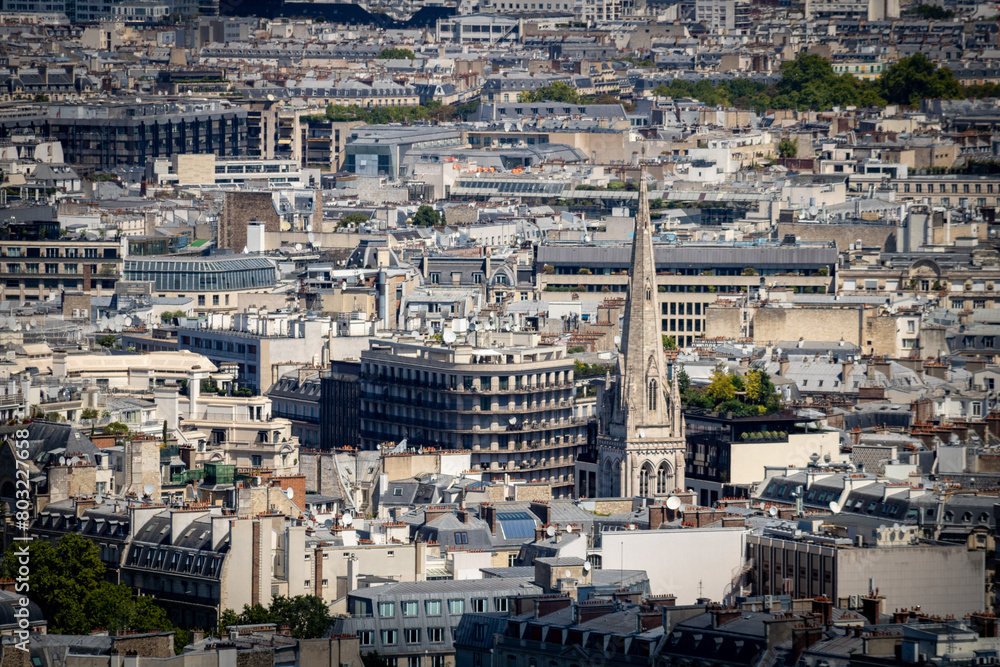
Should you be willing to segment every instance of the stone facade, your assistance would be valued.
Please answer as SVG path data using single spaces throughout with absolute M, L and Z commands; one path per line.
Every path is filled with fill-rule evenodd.
M 253 220 L 265 222 L 265 232 L 281 232 L 281 219 L 275 210 L 271 192 L 227 192 L 219 222 L 218 238 L 220 248 L 230 249 L 239 253 L 247 246 L 247 223 Z
M 639 204 L 634 234 L 617 377 L 607 396 L 598 444 L 599 472 L 598 495 L 608 497 L 665 495 L 684 487 L 685 449 L 684 422 L 677 383 L 668 381 L 660 329 L 658 295 L 645 171 L 640 174 Z

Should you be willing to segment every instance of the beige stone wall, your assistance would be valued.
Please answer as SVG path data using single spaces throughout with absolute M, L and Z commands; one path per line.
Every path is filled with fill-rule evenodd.
M 376 306 L 376 299 L 374 293 L 365 293 L 358 291 L 344 291 L 337 288 L 330 292 L 325 292 L 318 295 L 317 305 L 322 313 L 347 313 L 357 311 L 365 312 L 369 320 L 377 315 Z
M 738 308 L 709 305 L 706 318 L 706 338 L 738 338 L 742 336 L 742 310 Z
M 896 226 L 867 225 L 783 223 L 778 225 L 778 238 L 782 239 L 787 235 L 795 235 L 800 241 L 821 242 L 835 241 L 839 250 L 845 250 L 859 239 L 867 246 L 875 246 L 887 251 L 895 251 L 899 245 L 899 230 Z
M 172 157 L 174 171 L 178 178 L 177 184 L 182 186 L 187 185 L 215 184 L 215 176 L 216 156 L 212 153 L 208 154 L 177 154 Z
M 860 308 L 838 307 L 832 308 L 758 308 L 753 314 L 753 339 L 760 344 L 775 343 L 779 341 L 795 341 L 799 339 L 810 340 L 836 341 L 841 340 L 861 345 L 860 338 L 862 319 L 862 312 Z
M 894 316 L 878 316 L 873 314 L 865 318 L 864 337 L 861 343 L 863 353 L 883 356 L 896 356 L 896 336 L 897 322 Z
M 152 635 L 148 635 L 133 637 L 119 637 L 113 640 L 113 647 L 123 654 L 134 652 L 139 655 L 145 657 L 166 658 L 174 656 L 174 632 L 165 632 Z
M 536 500 L 543 501 L 552 500 L 552 492 L 551 485 L 539 483 L 532 483 L 528 484 L 517 484 L 513 486 L 514 492 L 514 501 L 529 501 Z

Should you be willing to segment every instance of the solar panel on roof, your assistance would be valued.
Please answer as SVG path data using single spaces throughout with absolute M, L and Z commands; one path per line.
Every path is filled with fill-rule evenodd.
M 501 512 L 496 514 L 503 534 L 505 539 L 528 539 L 534 537 L 535 523 L 533 518 L 526 512 Z

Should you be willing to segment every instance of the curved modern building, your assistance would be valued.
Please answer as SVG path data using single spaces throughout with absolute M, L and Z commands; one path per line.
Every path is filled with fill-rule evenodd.
M 271 290 L 278 282 L 277 266 L 269 259 L 254 255 L 237 254 L 232 255 L 144 257 L 124 260 L 123 279 L 128 281 L 151 282 L 153 286 L 153 293 L 162 297 L 197 297 L 197 308 L 203 309 L 236 307 L 235 299 L 230 303 L 231 294 L 238 292 L 263 292 Z

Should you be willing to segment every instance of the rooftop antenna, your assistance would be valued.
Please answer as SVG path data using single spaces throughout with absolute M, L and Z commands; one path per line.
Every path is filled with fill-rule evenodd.
M 775 517 L 778 515 L 778 508 L 774 506 L 772 506 L 769 510 L 769 512 L 770 516 Z
M 146 483 L 143 488 L 144 488 L 144 492 L 146 496 L 150 496 L 150 498 L 155 490 L 154 485 L 150 483 Z
M 341 522 L 345 526 L 350 526 L 353 524 L 354 518 L 350 511 L 346 511 L 343 516 Z
M 457 340 L 457 336 L 454 331 L 448 330 L 443 333 L 443 341 L 448 344 L 453 344 Z
M 679 497 L 675 496 L 670 496 L 666 501 L 666 507 L 671 510 L 677 510 L 681 505 L 681 501 Z

